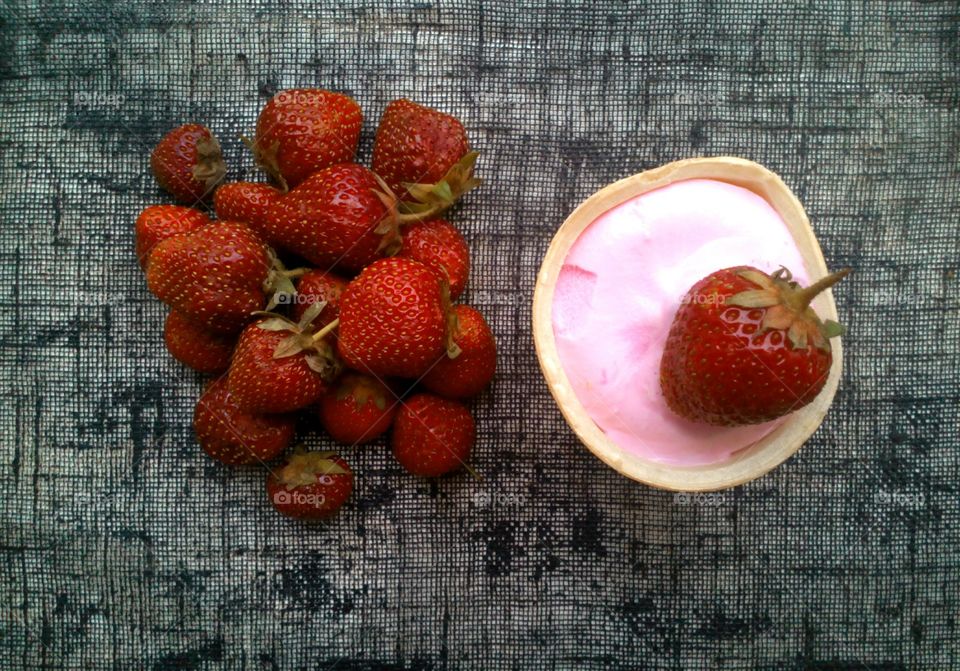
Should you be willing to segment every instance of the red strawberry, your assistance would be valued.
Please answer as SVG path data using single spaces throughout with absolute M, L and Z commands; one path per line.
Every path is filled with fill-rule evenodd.
M 790 273 L 783 268 L 771 276 L 753 267 L 742 266 L 717 271 L 696 283 L 687 293 L 673 321 L 661 360 L 660 377 L 662 391 L 669 407 L 679 415 L 693 421 L 728 426 L 765 422 L 782 416 L 809 403 L 819 394 L 827 379 L 832 360 L 829 338 L 839 334 L 842 329 L 833 321 L 822 322 L 809 305 L 815 295 L 842 279 L 850 270 L 844 270 L 829 276 L 804 289 L 791 280 Z
M 456 318 L 453 339 L 460 349 L 460 354 L 455 358 L 443 357 L 422 379 L 423 384 L 432 392 L 450 398 L 467 398 L 480 393 L 492 380 L 496 367 L 496 344 L 489 326 L 481 314 L 471 306 L 458 305 L 453 308 Z
M 342 293 L 348 284 L 347 280 L 332 273 L 315 270 L 311 270 L 300 277 L 296 287 L 296 292 L 293 304 L 293 315 L 295 320 L 300 321 L 308 307 L 313 304 L 322 302 L 326 305 L 313 322 L 314 327 L 321 328 L 338 318 L 340 301 Z
M 186 234 L 174 236 L 159 243 L 151 253 L 147 273 L 148 287 L 160 300 L 174 308 L 198 325 L 218 333 L 236 333 L 250 318 L 250 313 L 263 308 L 266 300 L 263 285 L 269 274 L 271 263 L 265 247 L 250 229 L 236 222 L 219 222 L 204 226 Z
M 379 187 L 374 175 L 366 168 L 356 164 L 346 163 L 326 169 L 311 176 L 285 196 L 269 210 L 264 229 L 265 235 L 278 246 L 301 256 L 322 269 L 329 269 L 336 265 L 352 271 L 358 270 L 380 257 L 381 237 L 377 230 L 389 211 L 373 191 Z
M 465 130 L 459 120 L 451 116 L 401 98 L 388 104 L 378 127 L 373 151 L 372 168 L 402 200 L 435 203 L 442 203 L 448 208 L 461 195 L 480 183 L 471 176 L 477 153 L 470 153 Z
M 289 517 L 311 520 L 327 518 L 334 514 L 349 497 L 353 489 L 353 474 L 346 461 L 330 452 L 299 452 L 292 455 L 285 466 L 269 474 L 266 483 L 268 497 L 277 511 Z
M 214 374 L 227 370 L 235 344 L 235 338 L 215 333 L 195 324 L 175 310 L 171 310 L 166 319 L 164 330 L 164 338 L 167 349 L 174 358 L 193 369 L 203 373 Z
M 359 105 L 350 96 L 319 89 L 293 89 L 277 93 L 262 110 L 257 121 L 255 141 L 251 145 L 257 162 L 284 191 L 296 186 L 312 174 L 334 165 L 354 160 L 363 118 Z
M 145 208 L 137 218 L 135 226 L 135 246 L 137 257 L 142 268 L 146 268 L 148 257 L 153 248 L 160 242 L 175 235 L 192 231 L 211 222 L 210 218 L 204 213 L 196 209 L 175 205 L 156 205 Z
M 399 401 L 387 386 L 373 377 L 352 372 L 347 372 L 341 377 L 336 388 L 322 397 L 319 406 L 319 415 L 325 429 L 337 441 L 351 445 L 356 445 L 370 442 L 385 432 L 391 425 L 396 414 Z
M 339 328 L 338 349 L 345 362 L 352 368 L 381 378 L 394 376 L 416 378 L 421 376 L 444 355 L 447 344 L 447 323 L 450 313 L 449 304 L 434 273 L 424 265 L 411 259 L 395 257 L 377 261 L 366 268 L 348 285 L 341 298 Z
M 392 441 L 394 455 L 403 467 L 412 474 L 427 477 L 441 476 L 466 465 L 475 439 L 475 423 L 468 409 L 461 403 L 424 393 L 410 397 L 404 402 L 395 420 Z
M 414 259 L 423 263 L 435 271 L 442 280 L 448 282 L 451 299 L 457 299 L 462 292 L 466 283 L 470 267 L 469 252 L 466 242 L 457 229 L 450 223 L 442 219 L 435 219 L 430 221 L 414 222 L 404 227 L 402 231 L 402 245 L 397 255 Z
M 444 208 L 436 203 L 406 208 L 402 207 L 383 182 L 367 168 L 354 163 L 344 163 L 313 174 L 269 208 L 263 229 L 264 236 L 277 246 L 301 256 L 317 266 L 327 269 L 337 266 L 350 271 L 358 271 L 382 256 L 390 256 L 401 248 L 400 230 L 403 225 L 432 218 Z
M 151 154 L 151 167 L 158 184 L 181 202 L 192 205 L 208 196 L 224 177 L 226 170 L 218 141 L 207 128 L 198 124 L 186 124 L 171 131 L 160 141 Z
M 219 378 L 208 385 L 199 399 L 194 412 L 194 429 L 199 444 L 210 457 L 229 465 L 253 464 L 269 461 L 283 452 L 293 439 L 295 431 L 295 417 L 291 415 L 253 415 L 241 410 L 228 390 L 225 378 Z
M 316 403 L 327 388 L 326 381 L 335 376 L 338 371 L 338 362 L 334 357 L 332 349 L 323 338 L 333 327 L 312 334 L 308 325 L 319 310 L 311 309 L 300 324 L 294 324 L 281 317 L 263 319 L 250 325 L 241 333 L 228 372 L 228 386 L 238 405 L 246 411 L 258 413 L 278 413 L 291 412 Z
M 247 225 L 267 242 L 273 244 L 272 240 L 265 233 L 264 224 L 269 208 L 280 200 L 281 192 L 275 188 L 266 184 L 249 182 L 232 182 L 221 186 L 214 192 L 214 206 L 217 217 L 221 220 L 238 221 Z

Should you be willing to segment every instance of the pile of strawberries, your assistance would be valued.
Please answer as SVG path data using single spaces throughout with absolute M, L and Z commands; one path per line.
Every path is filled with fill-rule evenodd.
M 392 452 L 405 470 L 423 477 L 439 476 L 466 466 L 477 430 L 465 400 L 481 392 L 491 382 L 496 366 L 496 347 L 490 328 L 478 310 L 455 302 L 464 289 L 470 266 L 466 240 L 441 214 L 480 182 L 472 175 L 477 152 L 470 152 L 464 127 L 456 118 L 400 98 L 387 105 L 376 133 L 371 169 L 354 162 L 363 118 L 361 108 L 349 96 L 316 88 L 278 92 L 260 112 L 253 140 L 244 139 L 272 183 L 235 182 L 220 185 L 226 173 L 218 140 L 202 125 L 188 124 L 169 132 L 154 149 L 150 165 L 159 184 L 183 205 L 147 206 L 136 221 L 136 252 L 151 292 L 170 307 L 163 336 L 170 355 L 196 371 L 219 376 L 207 385 L 196 405 L 193 429 L 206 454 L 228 465 L 267 463 L 281 456 L 294 442 L 298 417 L 306 427 L 322 426 L 334 441 L 351 446 L 368 443 L 392 428 Z M 353 490 L 353 473 L 342 456 L 297 448 L 281 464 L 268 466 L 267 493 L 280 513 L 310 519 L 328 517 L 341 506 Z M 207 205 L 211 196 L 216 219 L 209 217 Z

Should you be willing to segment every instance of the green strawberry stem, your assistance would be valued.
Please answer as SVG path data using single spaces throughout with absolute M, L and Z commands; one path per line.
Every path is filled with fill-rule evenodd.
M 450 167 L 444 177 L 435 184 L 402 184 L 414 201 L 402 201 L 378 175 L 373 174 L 380 188 L 371 190 L 385 207 L 386 213 L 374 232 L 383 237 L 379 249 L 386 256 L 392 256 L 399 252 L 401 244 L 400 228 L 407 224 L 434 219 L 453 206 L 462 195 L 480 185 L 481 181 L 472 174 L 479 153 L 474 150 L 464 155 L 457 163 Z
M 463 465 L 465 469 L 473 478 L 479 482 L 481 482 L 484 480 L 483 476 L 468 463 L 464 463 Z
M 427 208 L 439 206 L 443 209 L 450 207 L 464 194 L 480 185 L 481 181 L 473 175 L 474 169 L 479 153 L 474 150 L 465 154 L 459 161 L 449 168 L 443 177 L 435 184 L 401 183 L 414 202 L 405 200 L 400 206 L 404 212 L 419 214 Z
M 335 319 L 314 334 L 311 338 L 314 342 L 318 341 L 322 339 L 336 328 L 339 324 L 339 319 Z
M 792 299 L 798 311 L 801 312 L 805 310 L 816 296 L 826 289 L 834 285 L 852 272 L 852 268 L 846 268 L 829 275 L 821 279 L 808 287 L 798 290 L 793 294 Z

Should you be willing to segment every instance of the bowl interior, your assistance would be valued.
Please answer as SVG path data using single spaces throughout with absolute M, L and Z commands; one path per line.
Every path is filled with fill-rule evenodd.
M 720 180 L 749 189 L 767 200 L 785 221 L 813 279 L 829 274 L 822 253 L 802 205 L 778 176 L 756 163 L 734 157 L 714 157 L 679 161 L 620 180 L 598 191 L 574 210 L 556 233 L 542 263 L 535 289 L 533 311 L 533 332 L 539 362 L 547 383 L 564 417 L 586 447 L 605 463 L 626 476 L 656 487 L 682 491 L 707 491 L 731 487 L 756 478 L 777 466 L 799 449 L 821 423 L 835 395 L 842 366 L 842 348 L 839 339 L 832 340 L 833 362 L 825 387 L 813 402 L 791 414 L 786 421 L 759 441 L 735 453 L 731 458 L 716 464 L 683 467 L 650 460 L 622 450 L 596 425 L 577 398 L 560 362 L 553 333 L 552 307 L 557 277 L 570 249 L 584 230 L 603 213 L 633 197 L 677 181 L 700 178 Z M 836 307 L 829 289 L 814 299 L 813 306 L 821 318 L 837 320 Z

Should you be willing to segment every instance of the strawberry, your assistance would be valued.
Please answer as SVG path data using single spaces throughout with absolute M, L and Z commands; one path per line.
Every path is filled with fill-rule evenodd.
M 227 370 L 235 344 L 235 338 L 214 333 L 193 323 L 176 310 L 171 310 L 167 317 L 164 328 L 164 339 L 167 349 L 174 358 L 191 368 L 203 373 L 216 374 Z
M 302 319 L 305 312 L 312 304 L 322 302 L 326 305 L 312 324 L 316 327 L 323 327 L 338 318 L 340 299 L 343 291 L 348 284 L 347 280 L 332 273 L 315 270 L 311 270 L 301 276 L 297 284 L 292 307 L 294 319 L 298 321 Z
M 283 467 L 270 473 L 267 478 L 266 487 L 268 496 L 275 509 L 282 514 L 293 518 L 309 520 L 328 518 L 341 508 L 352 492 L 354 477 L 346 461 L 330 452 L 311 452 L 297 451 Z
M 809 304 L 815 296 L 844 277 L 850 270 L 844 270 L 824 278 L 807 288 L 800 288 L 785 268 L 769 275 L 753 267 L 741 266 L 714 272 L 698 282 L 687 292 L 672 324 L 661 360 L 660 375 L 661 388 L 668 406 L 677 414 L 691 421 L 730 426 L 759 423 L 775 419 L 809 403 L 819 394 L 827 379 L 832 359 L 829 339 L 843 330 L 833 321 L 822 322 Z
M 244 225 L 236 222 L 217 222 L 196 229 L 191 232 L 169 238 L 156 245 L 151 253 L 147 271 L 148 287 L 158 298 L 198 325 L 218 333 L 236 333 L 248 320 L 251 312 L 263 308 L 266 299 L 263 285 L 270 273 L 271 263 L 267 250 L 254 233 Z
M 318 408 L 319 416 L 324 427 L 335 440 L 350 445 L 356 445 L 370 442 L 383 433 L 390 427 L 396 414 L 399 402 L 391 390 L 382 382 L 372 377 L 354 372 L 347 372 L 338 381 L 336 388 L 327 393 L 322 397 Z
M 181 202 L 193 205 L 210 194 L 223 178 L 226 172 L 218 141 L 207 128 L 198 124 L 187 124 L 174 129 L 165 135 L 153 150 L 150 161 L 153 173 L 159 185 Z
M 221 220 L 238 221 L 247 225 L 269 244 L 275 244 L 265 232 L 264 224 L 269 208 L 280 200 L 281 192 L 275 188 L 266 184 L 249 182 L 231 182 L 221 186 L 214 192 L 214 206 L 217 217 Z
M 444 219 L 435 219 L 429 221 L 413 222 L 403 228 L 401 235 L 401 247 L 397 255 L 414 259 L 423 263 L 435 271 L 442 280 L 448 282 L 451 299 L 455 300 L 462 292 L 466 283 L 470 265 L 469 252 L 466 242 L 457 229 Z
M 436 477 L 456 470 L 467 463 L 475 438 L 475 423 L 468 409 L 461 403 L 424 393 L 411 396 L 402 406 L 397 415 L 394 425 L 392 441 L 394 455 L 402 466 L 412 474 L 427 477 Z
M 339 364 L 331 348 L 324 339 L 336 324 L 313 333 L 309 324 L 323 308 L 323 304 L 314 304 L 298 325 L 278 316 L 271 316 L 251 324 L 241 333 L 228 372 L 228 386 L 238 405 L 246 411 L 258 413 L 280 413 L 291 412 L 316 403 L 327 388 L 327 384 L 339 371 Z
M 325 169 L 312 175 L 268 208 L 262 233 L 272 244 L 303 257 L 315 265 L 327 269 L 337 266 L 351 272 L 360 270 L 382 256 L 394 255 L 402 247 L 401 226 L 435 217 L 444 207 L 438 203 L 422 203 L 415 208 L 403 207 L 383 181 L 367 168 L 354 163 L 345 163 Z
M 154 205 L 144 209 L 137 218 L 135 225 L 135 246 L 137 257 L 142 268 L 146 268 L 148 258 L 150 253 L 158 243 L 174 235 L 189 232 L 211 222 L 210 218 L 204 213 L 199 210 L 188 207 L 173 205 Z
M 319 89 L 293 89 L 278 93 L 269 101 L 259 115 L 256 127 L 256 139 L 250 145 L 259 166 L 285 191 L 298 185 L 312 174 L 334 165 L 352 161 L 356 152 L 363 116 L 359 106 L 350 96 Z
M 469 151 L 466 133 L 460 121 L 451 116 L 404 99 L 397 99 L 388 104 L 378 126 L 373 151 L 372 168 L 402 200 L 418 203 L 441 203 L 444 208 L 449 207 L 464 193 L 480 184 L 472 175 L 477 153 Z
M 450 398 L 467 398 L 480 393 L 492 380 L 496 367 L 496 344 L 489 326 L 481 314 L 471 306 L 457 305 L 453 309 L 456 318 L 452 340 L 460 347 L 460 354 L 455 358 L 444 357 L 421 379 L 425 387 L 436 394 Z
M 221 377 L 208 384 L 196 405 L 193 424 L 198 443 L 209 456 L 225 464 L 234 465 L 261 463 L 271 460 L 283 452 L 293 439 L 295 431 L 295 417 L 291 415 L 254 415 L 241 410 L 228 390 L 225 378 Z
M 419 262 L 408 258 L 395 257 L 376 261 L 366 268 L 348 285 L 341 298 L 340 307 L 338 349 L 345 362 L 352 368 L 383 378 L 392 376 L 418 378 L 443 356 L 448 344 L 447 323 L 450 314 L 449 299 L 445 296 L 433 271 Z
M 265 222 L 264 233 L 277 246 L 299 255 L 320 268 L 328 269 L 336 265 L 352 271 L 358 270 L 380 257 L 381 236 L 375 231 L 389 212 L 374 192 L 378 185 L 375 176 L 367 169 L 357 164 L 345 163 L 321 171 L 312 175 L 270 208 Z

